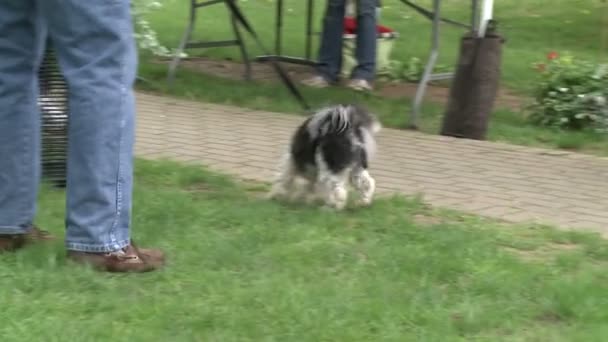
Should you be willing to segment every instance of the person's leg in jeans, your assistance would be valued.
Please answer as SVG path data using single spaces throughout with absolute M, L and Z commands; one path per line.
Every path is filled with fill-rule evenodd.
M 34 233 L 33 222 L 36 209 L 36 201 L 39 175 L 40 131 L 40 118 L 37 103 L 37 72 L 40 59 L 40 40 L 37 34 L 35 7 L 33 0 L 6 0 L 0 2 L 0 173 L 0 250 L 17 248 L 30 233 Z
M 137 56 L 134 39 L 129 0 L 108 0 L 92 1 L 70 0 L 39 0 L 38 4 L 48 23 L 49 34 L 56 50 L 61 69 L 69 87 L 69 103 L 70 113 L 68 135 L 67 217 L 66 246 L 73 260 L 91 263 L 99 268 L 115 271 L 134 271 L 149 270 L 159 265 L 144 265 L 146 261 L 161 262 L 162 254 L 158 251 L 132 249 L 130 234 L 133 179 L 133 157 L 135 106 L 133 87 L 136 74 Z M 140 251 L 145 254 L 150 252 L 155 255 L 142 255 Z
M 132 89 L 136 68 L 136 55 L 128 0 L 104 0 L 89 2 L 74 0 L 7 0 L 0 3 L 0 132 L 0 250 L 7 250 L 17 246 L 15 237 L 33 235 L 31 225 L 33 220 L 38 179 L 40 123 L 37 106 L 36 76 L 38 68 L 37 46 L 34 22 L 45 22 L 69 87 L 70 100 L 66 245 L 73 260 L 91 264 L 100 270 L 117 271 L 146 271 L 160 267 L 164 262 L 164 254 L 158 250 L 138 249 L 131 244 L 130 237 L 134 126 L 134 98 Z
M 342 64 L 343 31 L 346 0 L 328 0 L 324 19 L 317 65 L 316 70 L 319 76 L 310 80 L 305 81 L 306 84 L 313 86 L 323 86 L 337 82 Z
M 377 4 L 377 0 L 357 0 L 357 28 L 356 49 L 355 53 L 358 64 L 354 69 L 351 76 L 351 86 L 356 86 L 357 84 L 363 88 L 367 88 L 364 83 L 367 83 L 367 86 L 373 82 L 375 76 L 376 62 L 377 36 L 377 19 L 376 14 Z
M 88 252 L 109 252 L 125 248 L 130 242 L 130 230 L 132 178 L 132 148 L 134 137 L 134 99 L 132 88 L 136 70 L 136 51 L 133 43 L 129 4 L 128 0 L 81 1 L 77 0 L 40 0 L 41 11 L 46 14 L 49 32 L 61 69 L 69 88 L 69 103 L 70 113 L 68 134 L 67 227 L 66 243 L 69 250 Z
M 342 57 L 344 22 L 346 0 L 328 0 L 323 25 L 317 70 L 319 74 L 326 78 L 330 82 L 337 82 L 341 68 Z

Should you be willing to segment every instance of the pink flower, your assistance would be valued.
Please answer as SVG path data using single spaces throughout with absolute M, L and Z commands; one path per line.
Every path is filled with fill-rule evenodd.
M 557 52 L 553 51 L 551 51 L 551 52 L 547 54 L 547 59 L 549 60 L 553 60 L 558 58 L 559 56 Z

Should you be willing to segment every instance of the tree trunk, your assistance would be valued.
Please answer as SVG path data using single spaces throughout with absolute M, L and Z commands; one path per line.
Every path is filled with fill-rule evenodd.
M 441 135 L 480 140 L 485 140 L 490 117 L 499 87 L 503 38 L 490 29 L 485 38 L 478 38 L 468 34 L 462 38 L 459 58 L 456 73 L 450 89 L 450 96 L 444 117 L 441 131 Z

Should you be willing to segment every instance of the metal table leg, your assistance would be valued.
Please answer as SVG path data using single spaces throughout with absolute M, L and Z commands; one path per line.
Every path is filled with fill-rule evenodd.
M 181 59 L 181 56 L 191 38 L 193 30 L 195 25 L 196 19 L 196 1 L 192 0 L 190 5 L 189 22 L 181 41 L 169 66 L 168 75 L 167 79 L 169 86 L 172 86 L 175 78 L 175 73 L 179 63 Z
M 432 46 L 431 53 L 423 73 L 422 78 L 416 93 L 411 114 L 409 118 L 408 128 L 413 129 L 418 129 L 418 116 L 419 118 L 422 103 L 428 84 L 432 77 L 432 73 L 438 57 L 439 51 L 439 36 L 440 14 L 440 4 L 441 0 L 433 0 L 433 10 L 432 33 Z
M 305 57 L 307 60 L 311 60 L 312 43 L 312 39 L 311 39 L 313 34 L 312 27 L 312 21 L 314 10 L 314 1 L 312 0 L 308 0 L 307 3 L 307 12 L 306 35 L 306 40 Z
M 240 43 L 238 44 L 243 60 L 244 65 L 245 63 L 245 70 L 244 77 L 246 81 L 250 81 L 252 79 L 251 76 L 252 70 L 251 65 L 246 47 L 240 31 L 238 27 L 236 19 L 234 15 L 235 14 L 231 14 L 230 18 L 234 34 L 235 32 L 236 40 Z
M 224 3 L 226 5 L 228 0 L 208 0 L 204 1 L 194 0 L 190 0 L 190 7 L 189 22 L 181 41 L 169 66 L 167 79 L 170 86 L 174 83 L 176 70 L 180 62 L 182 53 L 187 49 L 195 49 L 215 47 L 234 46 L 238 46 L 240 50 L 245 68 L 244 78 L 249 81 L 251 77 L 251 67 L 245 44 L 242 37 L 236 22 L 236 18 L 231 13 L 231 23 L 235 37 L 233 40 L 211 41 L 205 41 L 199 42 L 191 41 L 192 37 L 192 33 L 196 24 L 197 15 L 196 14 L 197 10 L 212 5 Z
M 476 34 L 479 28 L 478 26 L 479 6 L 479 1 L 477 0 L 470 0 L 472 1 L 471 8 L 471 31 Z
M 304 58 L 288 56 L 282 55 L 282 34 L 284 10 L 283 0 L 277 0 L 276 5 L 275 41 L 275 55 L 264 55 L 256 57 L 256 60 L 260 62 L 266 62 L 271 60 L 288 63 L 313 66 L 316 65 L 316 61 L 310 59 L 311 50 L 312 22 L 314 0 L 307 0 L 307 25 L 305 33 L 306 35 L 306 57 Z
M 439 29 L 442 22 L 461 27 L 467 28 L 474 32 L 478 31 L 479 0 L 471 0 L 471 22 L 470 26 L 445 18 L 441 18 L 440 10 L 441 4 L 441 0 L 433 0 L 433 11 L 430 12 L 419 6 L 412 3 L 408 0 L 399 0 L 403 3 L 409 6 L 426 17 L 432 19 L 432 46 L 430 55 L 417 90 L 408 123 L 409 128 L 414 129 L 418 129 L 418 119 L 421 112 L 421 108 L 425 93 L 429 82 L 435 80 L 441 80 L 453 78 L 453 73 L 448 73 L 432 74 L 437 61 L 439 53 Z

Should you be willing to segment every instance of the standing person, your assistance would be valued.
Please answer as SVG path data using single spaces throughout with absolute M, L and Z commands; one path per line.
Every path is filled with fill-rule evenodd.
M 321 88 L 337 83 L 341 69 L 342 63 L 343 34 L 344 28 L 344 19 L 347 0 L 328 0 L 325 14 L 317 67 L 316 68 L 317 75 L 304 81 L 305 85 Z M 356 0 L 357 16 L 357 25 L 356 48 L 355 56 L 358 64 L 352 72 L 348 87 L 357 90 L 372 90 L 372 85 L 375 75 L 377 39 L 377 23 L 376 10 L 379 3 L 378 0 Z
M 50 234 L 33 226 L 40 173 L 40 116 L 37 104 L 38 91 L 37 73 L 42 57 L 43 46 L 39 26 L 43 23 L 52 42 L 69 89 L 68 169 L 67 178 L 66 246 L 69 258 L 78 263 L 89 264 L 98 270 L 116 272 L 142 272 L 156 269 L 164 265 L 164 253 L 158 250 L 137 248 L 132 244 L 130 235 L 133 176 L 133 154 L 135 105 L 133 87 L 136 73 L 137 59 L 129 0 L 1 0 L 0 6 L 0 251 L 12 251 L 29 244 L 51 239 Z

